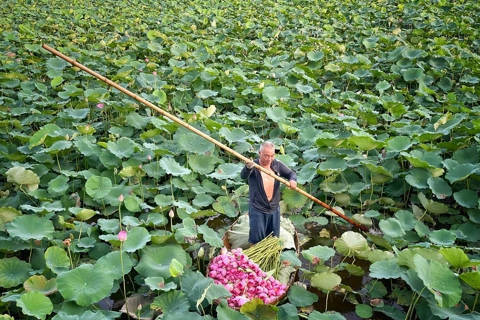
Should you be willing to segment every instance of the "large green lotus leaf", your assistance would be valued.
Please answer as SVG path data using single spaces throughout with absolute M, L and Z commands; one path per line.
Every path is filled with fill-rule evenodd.
M 291 303 L 297 307 L 305 307 L 313 305 L 314 303 L 318 301 L 318 295 L 317 295 L 298 285 L 294 285 L 289 289 L 288 294 L 288 299 L 290 303 Z
M 423 55 L 427 54 L 426 53 L 424 50 L 409 48 L 405 48 L 401 53 L 404 58 L 412 60 L 420 57 Z
M 49 181 L 47 190 L 49 194 L 55 197 L 65 194 L 69 187 L 68 183 L 69 179 L 68 177 L 63 175 L 60 175 L 55 178 L 54 179 Z
M 233 320 L 252 320 L 249 317 L 232 308 L 228 307 L 225 301 L 222 302 L 217 308 L 217 315 L 218 319 Z
M 426 189 L 429 187 L 428 184 L 428 179 L 432 177 L 431 173 L 429 173 L 426 169 L 422 168 L 414 168 L 405 178 L 408 184 L 409 184 L 414 187 L 421 189 Z
M 457 203 L 464 207 L 469 208 L 476 208 L 478 205 L 479 198 L 477 192 L 475 192 L 471 190 L 465 189 L 463 189 L 459 191 L 454 193 L 454 199 L 455 199 Z
M 302 256 L 307 260 L 311 262 L 314 262 L 314 258 L 320 258 L 321 262 L 319 263 L 322 263 L 326 261 L 335 255 L 335 250 L 329 247 L 320 245 L 315 246 L 311 247 L 310 248 L 301 252 Z
M 214 173 L 212 173 L 208 176 L 213 178 L 216 179 L 222 180 L 231 179 L 235 179 L 240 176 L 239 175 L 244 166 L 243 164 L 239 163 L 240 164 L 230 163 L 225 163 L 218 166 Z
M 479 289 L 480 291 L 480 272 L 478 271 L 474 271 L 470 272 L 467 272 L 463 273 L 459 276 L 461 280 L 468 284 L 469 286 L 478 291 Z
M 386 149 L 387 151 L 400 152 L 407 150 L 412 146 L 412 143 L 410 138 L 406 136 L 397 136 L 387 141 Z
M 123 252 L 119 251 L 111 252 L 97 260 L 95 266 L 99 268 L 102 267 L 104 268 L 104 272 L 108 272 L 113 279 L 119 279 L 123 276 L 129 274 L 133 266 L 133 262 L 129 255 Z
M 320 311 L 314 311 L 308 315 L 308 320 L 346 320 L 346 318 L 342 315 L 339 313 L 335 311 L 330 311 L 323 313 L 318 312 Z
M 59 140 L 61 141 L 56 141 L 49 147 L 41 151 L 43 152 L 51 154 L 57 154 L 58 152 L 59 151 L 66 150 L 72 147 L 72 142 L 64 140 Z
M 198 211 L 198 210 L 192 207 L 188 202 L 181 200 L 179 201 L 173 201 L 173 206 L 179 209 L 185 209 L 183 210 L 189 214 L 189 215 Z M 180 214 L 179 215 L 180 217 Z
M 136 112 L 131 112 L 126 116 L 126 120 L 127 124 L 135 128 L 140 130 L 145 128 L 149 122 L 149 119 L 146 117 L 142 116 Z
M 64 311 L 61 311 L 56 314 L 52 319 L 53 320 L 93 320 L 91 319 L 100 320 L 108 320 L 113 318 L 108 318 L 103 314 L 99 311 L 95 312 L 89 311 L 91 310 L 86 310 L 84 311 L 80 311 L 80 315 L 72 314 L 68 314 Z
M 326 171 L 342 171 L 346 170 L 347 166 L 347 165 L 346 161 L 342 158 L 338 157 L 334 157 L 323 162 L 318 166 L 318 169 L 325 172 Z
M 241 306 L 240 311 L 241 313 L 246 315 L 252 319 L 264 320 L 275 319 L 276 315 L 277 307 L 272 305 L 265 305 L 261 299 L 257 298 L 254 298 Z
M 219 248 L 223 246 L 223 242 L 218 233 L 213 229 L 212 229 L 205 224 L 198 227 L 198 232 L 203 235 L 203 239 L 212 247 L 216 247 Z
M 321 51 L 310 51 L 309 53 L 308 51 L 307 58 L 311 61 L 315 61 L 315 62 L 320 60 L 323 59 L 324 55 L 325 54 Z
M 388 236 L 393 238 L 397 238 L 402 237 L 405 235 L 405 231 L 402 226 L 400 222 L 400 221 L 395 218 L 389 218 L 385 220 L 381 220 L 379 223 L 379 226 L 383 233 Z
M 439 250 L 439 251 L 450 264 L 453 268 L 457 269 L 458 268 L 465 268 L 480 264 L 480 262 L 476 262 L 470 261 L 469 257 L 468 257 L 462 249 L 450 247 L 451 248 L 443 248 Z
M 47 267 L 55 273 L 60 274 L 65 272 L 69 270 L 70 264 L 70 260 L 67 254 L 64 249 L 59 247 L 53 246 L 48 248 L 45 252 L 45 258 Z
M 449 265 L 446 259 L 442 256 L 438 250 L 425 248 L 408 248 L 401 251 L 397 256 L 397 261 L 398 265 L 402 266 L 406 266 L 410 269 L 416 268 L 413 262 L 413 258 L 415 255 L 419 255 L 428 260 L 435 261 L 445 266 Z
M 135 150 L 135 148 L 136 144 L 130 139 L 126 137 L 122 137 L 116 141 L 108 141 L 107 143 L 107 147 L 110 152 L 120 159 L 127 158 L 128 158 L 132 155 Z
M 429 236 L 429 240 L 433 243 L 440 246 L 452 246 L 456 239 L 456 234 L 450 231 L 443 229 L 439 229 L 441 230 L 435 230 L 431 232 Z
M 420 77 L 424 74 L 422 69 L 418 68 L 409 68 L 403 72 L 403 77 L 405 81 L 412 81 L 420 79 Z
M 415 217 L 412 212 L 405 210 L 400 210 L 395 213 L 396 220 L 397 219 L 401 225 L 403 230 L 408 231 L 412 230 L 415 226 L 417 221 Z
M 146 245 L 151 239 L 151 237 L 147 229 L 142 227 L 133 227 L 132 229 L 128 231 L 126 240 L 123 244 L 123 247 L 126 252 L 134 252 L 138 250 L 143 249 Z
M 190 303 L 186 294 L 181 291 L 175 290 L 171 290 L 173 291 L 164 292 L 155 298 L 150 307 L 155 310 L 161 310 L 165 314 L 176 312 L 187 312 L 190 307 Z
M 470 221 L 474 223 L 480 224 L 480 210 L 478 209 L 470 209 L 467 211 Z M 480 207 L 480 198 L 479 200 L 479 209 Z M 0 222 L 1 220 L 1 213 L 0 215 Z M 0 210 L 1 212 L 1 208 Z M 1 226 L 1 222 L 0 224 Z
M 477 169 L 476 165 L 470 163 L 467 163 L 463 164 L 458 164 L 455 166 L 449 169 L 445 176 L 446 179 L 450 181 L 450 183 L 454 183 L 466 179 L 477 171 Z
M 321 272 L 323 273 L 318 273 L 314 274 L 311 280 L 311 285 L 316 288 L 323 290 L 325 290 L 332 291 L 336 289 L 336 287 L 340 285 L 341 281 L 341 277 L 336 274 L 327 272 Z
M 140 251 L 140 260 L 138 264 L 135 268 L 140 274 L 146 277 L 157 277 L 169 278 L 170 276 L 169 267 L 172 260 L 175 259 L 183 265 L 187 264 L 187 255 L 180 244 L 166 244 L 162 246 L 148 246 Z
M 19 300 L 17 300 L 17 306 L 22 307 L 22 313 L 28 315 L 32 316 L 38 319 L 45 319 L 47 315 L 51 314 L 53 310 L 53 305 L 50 299 L 40 292 L 36 291 L 33 291 L 22 294 Z
M 428 200 L 423 193 L 420 192 L 418 195 L 418 198 L 421 202 L 424 207 L 429 213 L 434 214 L 440 214 L 448 212 L 448 207 L 442 203 L 436 202 L 432 200 Z
M 277 311 L 278 316 L 277 320 L 299 320 L 298 311 L 296 306 L 290 303 L 285 303 L 279 306 L 278 307 L 278 313 Z
M 191 170 L 182 166 L 172 158 L 167 158 L 165 157 L 160 160 L 160 164 L 167 174 L 170 174 L 174 176 L 181 176 L 186 175 L 191 173 Z
M 167 291 L 174 290 L 178 287 L 177 286 L 174 282 L 167 282 L 166 284 L 164 278 L 160 277 L 148 277 L 146 278 L 145 279 L 145 284 L 150 287 L 151 290 Z
M 209 89 L 203 89 L 205 90 L 201 90 L 196 94 L 197 96 L 198 97 L 202 99 L 206 99 L 211 97 L 219 95 L 217 91 L 207 90 Z
M 287 101 L 290 97 L 290 92 L 288 88 L 287 87 L 279 86 L 277 87 L 271 86 L 264 88 L 262 94 L 264 101 L 268 103 L 269 104 L 278 104 L 279 100 L 282 101 Z M 270 114 L 271 109 L 267 109 L 266 112 L 267 116 L 273 121 L 276 122 L 281 119 L 277 118 L 278 114 L 274 115 Z
M 388 250 L 392 250 L 392 247 L 389 241 L 382 236 L 374 234 L 367 234 L 368 239 L 378 246 L 382 247 Z
M 309 85 L 304 85 L 297 83 L 295 86 L 296 89 L 302 94 L 306 94 L 311 92 L 315 89 Z
M 391 259 L 395 257 L 393 253 L 392 252 L 380 250 L 376 249 L 377 250 L 373 250 L 368 253 L 368 260 L 372 263 L 379 261 Z
M 224 214 L 229 217 L 235 217 L 237 214 L 235 207 L 230 198 L 226 196 L 221 196 L 216 199 L 216 200 L 217 201 L 212 204 L 214 210 L 223 214 Z
M 461 82 L 465 82 L 471 84 L 478 84 L 476 83 L 480 82 L 480 78 L 473 76 L 472 76 L 468 74 L 464 74 L 460 79 Z
M 97 267 L 90 264 L 82 264 L 74 269 L 63 273 L 59 274 L 57 278 L 57 284 L 60 294 L 67 300 L 74 301 L 81 306 L 86 306 L 99 301 L 108 296 L 113 286 L 113 278 L 109 271 L 105 270 L 102 266 Z
M 85 189 L 88 195 L 89 195 L 93 198 L 97 199 L 101 199 L 103 198 L 111 191 L 112 187 L 112 182 L 108 177 L 104 177 L 93 175 L 88 178 L 85 184 Z
M 207 194 L 197 194 L 193 200 L 192 199 L 192 204 L 193 204 L 198 207 L 207 207 L 211 205 L 215 200 L 213 197 Z
M 314 179 L 317 174 L 317 169 L 318 163 L 312 162 L 310 162 L 306 164 L 297 172 L 297 181 L 299 185 L 301 185 L 310 182 Z
M 247 133 L 242 129 L 240 128 L 235 128 L 231 130 L 230 131 L 227 127 L 223 127 L 219 130 L 219 134 L 226 139 L 229 143 L 233 143 L 237 142 L 238 143 L 243 142 L 247 142 L 246 141 L 248 137 Z
M 47 278 L 43 275 L 34 275 L 24 282 L 23 286 L 24 286 L 26 292 L 37 291 L 45 295 L 49 295 L 57 291 L 56 278 L 54 278 L 47 280 Z
M 347 139 L 347 140 L 350 145 L 358 147 L 361 150 L 366 151 L 375 149 L 380 148 L 382 147 L 384 143 L 380 141 L 374 139 L 373 137 L 369 136 L 352 136 Z
M 437 198 L 442 199 L 444 199 L 452 195 L 452 190 L 450 186 L 444 179 L 440 177 L 438 177 L 432 178 L 427 178 L 427 182 L 430 188 Z
M 0 286 L 4 288 L 9 288 L 14 287 L 26 281 L 30 276 L 30 272 L 33 272 L 30 264 L 24 261 L 20 260 L 16 257 L 0 259 Z
M 365 270 L 362 268 L 358 266 L 352 264 L 348 264 L 348 263 L 344 265 L 344 268 L 349 274 L 357 276 L 362 276 L 365 274 Z
M 7 232 L 13 237 L 18 237 L 24 240 L 42 240 L 43 238 L 52 239 L 54 230 L 53 224 L 51 220 L 34 215 L 23 215 L 18 217 L 17 217 L 11 222 L 7 226 Z
M 370 319 L 373 315 L 373 310 L 371 306 L 364 304 L 360 304 L 355 306 L 355 313 L 360 317 L 363 319 Z
M 159 161 L 153 161 L 149 163 L 144 165 L 143 165 L 142 169 L 148 176 L 154 178 L 154 179 L 158 179 L 164 176 L 166 172 L 165 171 L 161 166 Z
M 53 58 L 51 58 L 47 60 L 46 65 L 49 69 L 62 70 L 69 65 L 65 60 L 57 57 Z
M 165 207 L 170 206 L 173 202 L 172 196 L 170 195 L 158 194 L 160 195 L 156 195 L 154 199 L 155 203 L 161 207 Z
M 33 134 L 29 140 L 29 147 L 30 149 L 36 146 L 42 145 L 45 141 L 46 137 L 50 135 L 55 135 L 55 133 L 61 129 L 60 127 L 54 124 L 47 124 L 44 126 L 38 131 Z
M 348 231 L 343 233 L 341 237 L 336 240 L 334 245 L 338 252 L 346 256 L 354 256 L 358 253 L 369 250 L 368 244 L 365 238 L 359 233 L 351 231 Z
M 397 263 L 397 259 L 389 259 L 375 262 L 371 264 L 369 268 L 370 272 L 369 276 L 373 278 L 384 279 L 395 279 L 399 278 L 402 272 L 404 272 L 404 267 L 399 266 Z
M 413 260 L 418 276 L 423 282 L 425 286 L 434 296 L 437 303 L 440 307 L 453 307 L 460 301 L 462 293 L 462 289 L 459 281 L 453 272 L 444 265 L 434 261 L 429 261 L 419 255 L 415 255 Z
M 431 152 L 419 150 L 414 150 L 409 153 L 403 152 L 402 151 L 401 155 L 406 157 L 411 163 L 414 167 L 425 168 L 438 168 L 442 166 L 442 162 L 443 160 L 441 156 L 436 152 Z
M 307 200 L 307 198 L 299 192 L 289 188 L 285 188 L 282 195 L 282 200 L 291 208 L 302 208 L 305 204 Z M 298 188 L 301 189 L 301 187 Z
M 220 160 L 220 159 L 214 156 L 202 155 L 189 155 L 188 158 L 188 162 L 190 167 L 194 172 L 205 175 L 211 173 L 215 168 L 215 164 L 221 161 Z
M 100 102 L 101 98 L 102 99 L 108 98 L 109 94 L 109 92 L 107 89 L 99 87 L 95 87 L 97 88 L 89 89 L 85 90 L 84 93 L 85 99 L 86 97 L 89 102 L 93 102 L 95 103 Z
M 437 86 L 445 92 L 449 92 L 452 88 L 453 86 L 453 82 L 450 78 L 446 77 L 442 77 L 436 84 Z
M 124 202 L 125 208 L 131 212 L 139 212 L 142 210 L 141 205 L 144 203 L 141 198 L 138 197 L 133 195 L 128 195 L 124 198 Z
M 384 80 L 376 84 L 375 89 L 381 92 L 386 90 L 390 88 L 391 87 L 390 83 Z
M 4 230 L 7 223 L 12 221 L 17 217 L 22 215 L 22 212 L 12 207 L 0 207 L 0 230 Z
M 215 146 L 212 142 L 194 133 L 186 132 L 188 133 L 184 133 L 177 139 L 179 148 L 184 151 L 191 153 L 202 154 L 213 153 Z
M 40 180 L 36 173 L 30 170 L 26 170 L 24 167 L 20 167 L 16 166 L 18 167 L 13 167 L 8 170 L 5 174 L 7 177 L 7 181 L 12 182 L 18 185 L 23 188 L 23 187 L 27 189 L 27 191 L 35 191 L 38 187 Z
M 62 211 L 66 210 L 65 209 L 60 201 L 54 201 L 52 202 L 42 202 L 41 205 L 33 206 L 28 204 L 20 205 L 20 208 L 25 211 L 25 210 L 30 211 L 41 214 L 45 214 L 53 212 Z M 46 197 L 46 193 L 44 196 L 40 193 L 42 197 Z M 34 194 L 35 192 L 31 193 Z

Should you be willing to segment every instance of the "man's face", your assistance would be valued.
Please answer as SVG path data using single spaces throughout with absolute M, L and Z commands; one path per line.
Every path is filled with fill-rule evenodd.
M 263 166 L 269 166 L 274 159 L 275 154 L 275 150 L 274 147 L 265 146 L 262 150 L 259 151 L 259 155 L 260 165 Z

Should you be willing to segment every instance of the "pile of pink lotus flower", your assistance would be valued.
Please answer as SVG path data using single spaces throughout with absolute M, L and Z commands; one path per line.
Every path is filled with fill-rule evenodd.
M 222 285 L 233 295 L 226 300 L 230 308 L 238 308 L 247 302 L 255 298 L 260 298 L 266 304 L 270 304 L 276 301 L 286 292 L 287 286 L 270 276 L 260 269 L 258 265 L 251 260 L 243 253 L 241 248 L 233 249 L 229 252 L 226 248 L 222 248 L 220 254 L 214 257 L 210 263 L 207 273 L 209 277 L 213 279 L 215 283 Z

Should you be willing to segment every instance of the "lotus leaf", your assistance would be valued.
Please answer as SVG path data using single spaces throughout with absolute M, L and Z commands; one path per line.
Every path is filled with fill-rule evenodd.
M 167 291 L 169 292 L 164 292 L 155 298 L 150 307 L 155 310 L 157 309 L 161 311 L 166 314 L 176 312 L 185 312 L 189 310 L 190 304 L 188 299 L 186 295 L 181 291 Z
M 52 239 L 54 231 L 54 229 L 52 221 L 46 218 L 42 218 L 36 215 L 24 215 L 16 217 L 12 222 L 7 225 L 7 232 L 13 237 L 18 237 L 23 240 L 42 240 L 43 238 Z
M 306 307 L 311 305 L 318 301 L 318 297 L 317 295 L 310 292 L 301 286 L 295 285 L 293 285 L 289 290 L 287 294 L 289 299 L 289 302 L 296 306 L 297 307 Z
M 22 295 L 18 301 L 17 299 L 17 305 L 22 308 L 23 313 L 28 315 L 33 316 L 39 319 L 45 319 L 47 315 L 51 314 L 53 310 L 53 305 L 50 299 L 40 292 L 36 291 L 31 291 L 33 292 L 28 292 Z
M 413 258 L 414 265 L 419 277 L 423 282 L 426 288 L 433 294 L 438 305 L 445 308 L 453 307 L 461 300 L 462 290 L 458 279 L 453 272 L 443 265 L 433 260 L 429 261 L 419 255 L 415 255 Z
M 67 271 L 58 275 L 57 280 L 57 285 L 60 292 L 63 297 L 68 300 L 74 301 L 81 306 L 86 306 L 99 301 L 108 295 L 113 286 L 113 278 L 109 272 L 99 266 L 98 267 L 90 264 L 83 264 L 72 270 Z
M 402 272 L 403 272 L 403 268 L 397 264 L 397 259 L 390 259 L 386 260 L 383 260 L 375 262 L 370 265 L 370 275 L 375 278 L 382 279 L 394 279 L 399 278 Z
M 22 187 L 26 187 L 28 191 L 33 191 L 37 190 L 40 180 L 38 176 L 32 170 L 27 170 L 23 167 L 12 167 L 5 173 L 7 177 L 7 181 L 12 182 Z

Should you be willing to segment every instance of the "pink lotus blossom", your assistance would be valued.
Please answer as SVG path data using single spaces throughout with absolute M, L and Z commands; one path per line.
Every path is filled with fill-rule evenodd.
M 174 217 L 174 212 L 172 208 L 169 212 L 169 217 L 172 218 Z
M 118 198 L 119 201 L 122 202 L 124 201 L 124 197 L 122 193 Z
M 123 230 L 121 230 L 118 234 L 118 241 L 119 239 L 122 243 L 123 242 L 127 240 L 127 231 Z
M 147 58 L 145 58 L 145 62 L 147 62 L 148 64 L 149 60 L 148 58 Z
M 157 72 L 155 71 L 154 70 L 152 74 L 155 76 L 157 75 Z
M 97 108 L 102 109 L 104 108 L 104 104 L 102 103 L 98 103 L 97 106 Z

